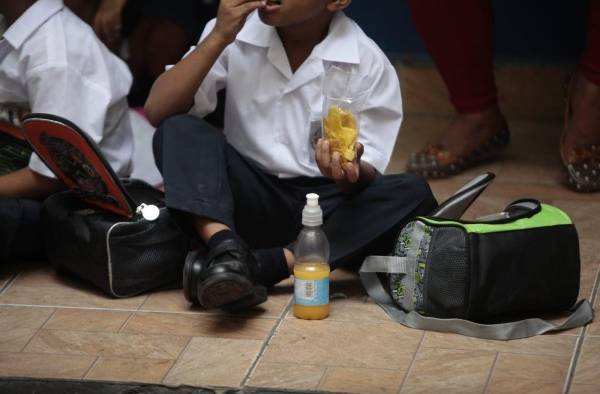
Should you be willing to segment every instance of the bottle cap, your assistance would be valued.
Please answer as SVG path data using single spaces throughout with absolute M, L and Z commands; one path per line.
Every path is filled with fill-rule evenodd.
M 302 213 L 302 224 L 305 226 L 318 226 L 322 225 L 323 221 L 323 216 L 321 208 L 319 204 L 319 194 L 311 193 L 306 195 L 306 199 L 307 201 Z

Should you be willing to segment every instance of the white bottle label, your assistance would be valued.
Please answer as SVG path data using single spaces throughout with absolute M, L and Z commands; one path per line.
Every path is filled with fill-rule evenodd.
M 307 306 L 314 306 L 327 305 L 329 302 L 329 278 L 326 278 L 314 280 L 305 280 L 296 278 L 294 281 L 294 288 L 295 304 Z

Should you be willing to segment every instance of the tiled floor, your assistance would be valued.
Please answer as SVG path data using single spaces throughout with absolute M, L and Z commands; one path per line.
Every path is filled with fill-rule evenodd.
M 600 393 L 600 322 L 595 322 L 585 329 L 509 342 L 498 342 L 408 329 L 390 321 L 383 311 L 366 297 L 356 276 L 347 272 L 335 272 L 332 288 L 332 314 L 327 320 L 316 322 L 296 320 L 289 313 L 292 289 L 290 280 L 276 287 L 267 302 L 259 308 L 236 315 L 192 309 L 185 301 L 181 291 L 168 291 L 122 300 L 109 299 L 84 284 L 59 277 L 42 264 L 29 264 L 16 268 L 4 267 L 0 275 L 0 376 L 22 376 L 155 383 L 198 386 L 245 387 L 363 393 L 559 393 L 569 387 L 573 393 Z M 442 201 L 475 174 L 491 169 L 498 175 L 497 180 L 468 213 L 470 217 L 500 209 L 515 198 L 534 197 L 561 207 L 575 220 L 581 240 L 582 272 L 581 297 L 593 297 L 600 262 L 600 241 L 595 228 L 600 212 L 600 195 L 583 195 L 564 189 L 557 149 L 560 126 L 560 114 L 543 115 L 550 111 L 561 111 L 560 86 L 550 86 L 547 97 L 533 104 L 525 98 L 516 103 L 509 99 L 519 93 L 501 87 L 501 96 L 508 107 L 513 141 L 507 153 L 498 161 L 484 165 L 456 178 L 430 183 L 437 197 Z M 449 118 L 443 89 L 430 69 L 406 69 L 403 76 L 408 112 L 390 172 L 401 171 L 409 152 L 419 147 L 445 125 Z M 517 81 L 542 75 L 561 76 L 561 69 L 550 68 L 513 72 Z M 499 80 L 509 80 L 510 69 L 499 71 Z

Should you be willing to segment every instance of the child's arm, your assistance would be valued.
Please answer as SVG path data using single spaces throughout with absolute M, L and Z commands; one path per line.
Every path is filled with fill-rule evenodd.
M 265 6 L 265 0 L 222 0 L 220 4 L 216 24 L 213 30 L 192 52 L 176 65 L 158 78 L 153 87 L 145 106 L 145 110 L 149 120 L 156 127 L 170 116 L 189 111 L 194 103 L 194 97 L 208 73 L 225 48 L 234 41 L 237 35 L 244 25 L 248 15 L 255 10 Z
M 364 150 L 363 144 L 356 143 L 356 157 L 354 161 L 350 162 L 342 163 L 340 153 L 336 152 L 331 153 L 330 144 L 326 139 L 320 139 L 317 144 L 316 149 L 316 162 L 322 174 L 326 177 L 333 179 L 340 189 L 346 193 L 352 193 L 360 190 L 368 186 L 379 174 L 379 173 L 373 166 L 366 162 L 361 160 Z
M 24 168 L 17 171 L 0 177 L 0 197 L 13 198 L 42 199 L 50 195 L 63 189 L 64 187 L 62 183 L 56 179 L 46 177 L 36 173 L 28 168 Z

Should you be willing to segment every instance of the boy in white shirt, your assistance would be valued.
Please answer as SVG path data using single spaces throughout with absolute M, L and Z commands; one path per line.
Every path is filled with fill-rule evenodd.
M 208 308 L 221 307 L 233 309 L 255 305 L 266 299 L 265 288 L 288 277 L 295 261 L 291 245 L 300 230 L 300 214 L 308 192 L 320 194 L 325 218 L 324 229 L 331 243 L 331 268 L 358 265 L 366 255 L 388 252 L 400 227 L 412 216 L 429 213 L 437 205 L 426 182 L 412 175 L 382 176 L 390 159 L 402 118 L 402 104 L 396 71 L 382 52 L 342 11 L 352 0 L 222 0 L 217 19 L 208 24 L 200 42 L 186 57 L 157 80 L 146 105 L 148 117 L 159 128 L 155 137 L 155 158 L 165 180 L 167 204 L 207 247 L 207 254 L 196 252 L 189 255 L 184 272 L 185 297 Z M 328 141 L 321 138 L 314 149 L 310 142 L 320 130 L 323 102 L 321 89 L 325 72 L 334 64 L 364 78 L 370 90 L 360 112 L 360 132 L 357 159 L 343 164 L 339 152 L 332 153 Z M 216 130 L 200 119 L 214 110 L 217 104 L 217 92 L 226 89 L 224 132 Z M 187 112 L 192 115 L 172 116 Z
M 133 140 L 126 97 L 131 85 L 131 75 L 125 64 L 115 56 L 99 41 L 92 29 L 65 7 L 62 0 L 0 0 L 0 10 L 7 28 L 0 40 L 0 104 L 23 108 L 32 112 L 56 115 L 68 119 L 77 125 L 96 142 L 118 176 L 129 176 L 131 169 L 131 159 L 133 151 Z M 0 259 L 38 257 L 41 245 L 38 235 L 40 205 L 39 201 L 63 187 L 35 153 L 31 159 L 28 167 L 0 177 L 0 219 L 4 224 L 0 233 Z

